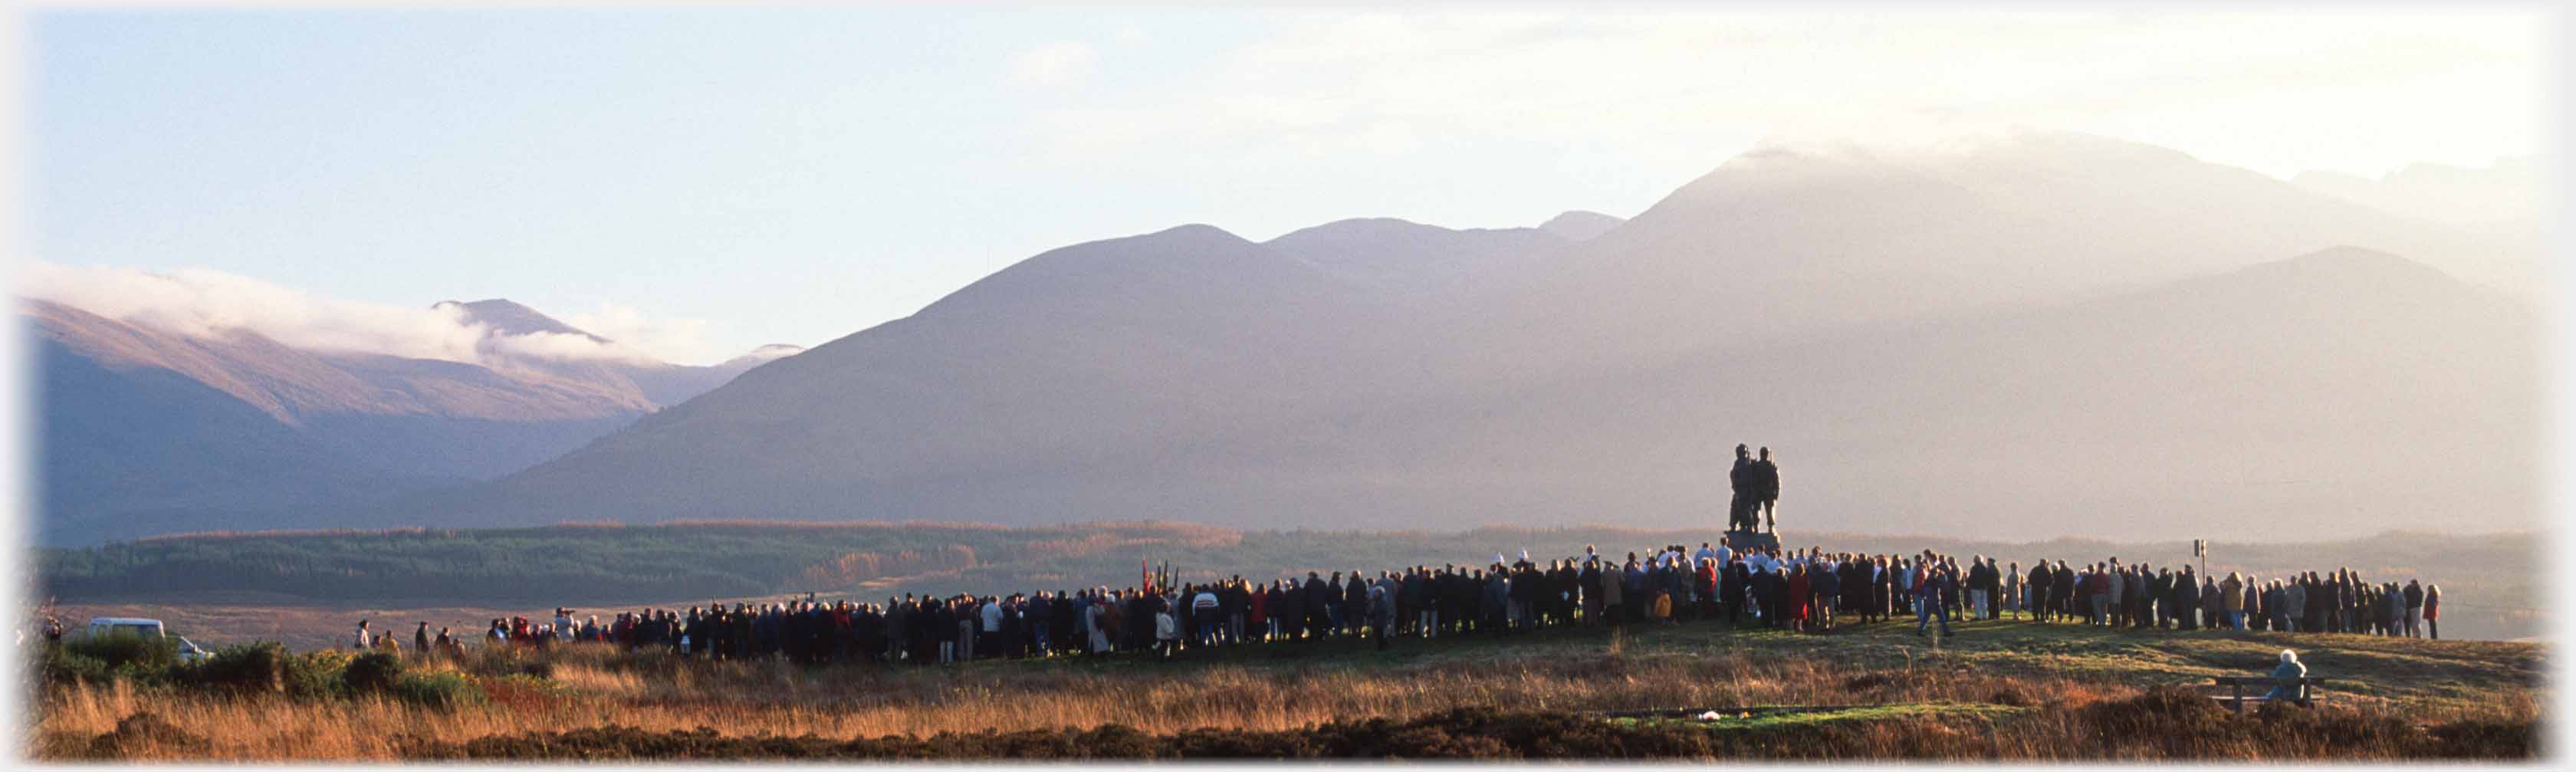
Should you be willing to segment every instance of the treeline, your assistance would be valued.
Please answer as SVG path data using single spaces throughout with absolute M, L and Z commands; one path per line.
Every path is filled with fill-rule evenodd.
M 1172 523 L 1110 523 L 1015 529 L 969 524 L 905 523 L 820 524 L 708 522 L 636 527 L 579 525 L 518 529 L 198 535 L 157 538 L 87 548 L 43 550 L 38 556 L 41 590 L 62 600 L 105 600 L 206 592 L 262 592 L 320 601 L 410 600 L 479 603 L 621 603 L 752 596 L 793 591 L 845 593 L 879 582 L 918 576 L 950 578 L 996 567 L 979 555 L 1008 555 L 1011 564 L 1040 573 L 1099 574 L 1099 563 L 1133 562 L 1153 550 L 1213 548 L 1240 542 L 1239 532 Z

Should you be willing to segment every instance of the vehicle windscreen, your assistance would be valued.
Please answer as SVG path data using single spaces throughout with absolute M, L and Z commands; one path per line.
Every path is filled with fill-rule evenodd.
M 155 625 L 115 624 L 93 629 L 94 634 L 105 636 L 133 636 L 147 639 L 161 637 L 163 629 Z

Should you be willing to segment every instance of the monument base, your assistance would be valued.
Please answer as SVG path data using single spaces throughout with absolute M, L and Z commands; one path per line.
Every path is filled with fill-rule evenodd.
M 1769 551 L 1778 550 L 1780 543 L 1775 533 L 1768 533 L 1730 530 L 1724 533 L 1728 543 L 1733 550 L 1742 551 L 1750 549 L 1760 551 Z

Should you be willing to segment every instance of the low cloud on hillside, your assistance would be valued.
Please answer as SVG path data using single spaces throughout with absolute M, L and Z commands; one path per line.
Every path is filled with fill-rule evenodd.
M 194 267 L 167 271 L 114 267 L 64 265 L 30 260 L 19 274 L 19 295 L 60 303 L 99 315 L 181 335 L 212 338 L 237 331 L 253 332 L 294 348 L 325 352 L 353 352 L 493 365 L 505 360 L 654 362 L 656 357 L 616 333 L 643 332 L 640 342 L 696 348 L 701 321 L 653 319 L 634 309 L 604 304 L 601 313 L 575 316 L 576 321 L 605 323 L 611 343 L 583 335 L 553 332 L 499 335 L 484 325 L 468 321 L 465 310 L 455 306 L 407 307 L 330 298 L 226 272 Z

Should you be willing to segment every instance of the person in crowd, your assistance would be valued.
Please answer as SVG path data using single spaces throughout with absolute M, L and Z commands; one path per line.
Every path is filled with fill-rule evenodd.
M 2112 558 L 2099 570 L 2103 577 L 2106 612 L 2100 624 L 2116 627 L 2125 624 L 2127 615 L 2124 600 L 2127 588 L 2126 583 L 2126 570 L 2121 566 L 2116 558 Z
M 2422 608 L 2423 618 L 2427 630 L 2428 638 L 2432 640 L 2439 640 L 2438 627 L 2438 612 L 2440 596 L 2438 585 L 2426 585 L 2424 604 Z
M 2421 637 L 2423 602 L 2424 596 L 2422 588 L 2415 579 L 2410 579 L 2402 592 L 2404 608 L 2403 632 L 2405 637 L 2416 638 Z
M 1396 620 L 1395 597 L 1386 583 L 1369 586 L 1367 599 L 1372 635 L 1378 650 L 1383 651 L 1389 648 L 1394 637 L 1394 629 Z
M 1212 585 L 1184 587 L 1184 597 L 1188 598 L 1191 618 L 1195 625 L 1195 634 L 1189 642 L 1194 647 L 1215 647 L 1220 636 L 1219 628 L 1223 623 L 1221 609 L 1222 603 Z
M 2202 580 L 2199 602 L 2200 610 L 2204 626 L 2215 629 L 2225 624 L 2224 605 L 2221 599 L 2222 593 L 2214 578 L 2205 576 Z
M 2307 573 L 2302 571 L 2290 571 L 2282 581 L 2284 610 L 2285 632 L 2315 632 L 2311 621 L 2312 607 L 2310 603 L 2311 591 Z
M 2003 611 L 2016 621 L 2020 619 L 2024 608 L 2028 606 L 2028 599 L 2025 595 L 2024 579 L 2017 560 L 2007 564 L 2001 575 L 2002 593 L 2004 600 Z
M 2200 593 L 2201 580 L 2193 567 L 2186 565 L 2177 574 L 2172 591 L 2172 602 L 2175 607 L 2175 612 L 2180 618 L 2179 630 L 2194 630 L 2202 627 Z
M 1939 636 L 1943 638 L 1953 637 L 1942 607 L 1947 593 L 1942 587 L 1947 579 L 1939 569 L 1927 564 L 1923 569 L 1921 577 L 1916 582 L 1916 599 L 1918 620 L 1917 635 L 1924 636 L 1930 624 L 1937 619 L 1940 623 Z
M 2381 587 L 2382 617 L 2381 634 L 2387 636 L 2404 636 L 2406 609 L 2403 589 L 2393 581 Z
M 1783 607 L 1784 627 L 1794 632 L 1806 631 L 1810 611 L 1809 602 L 1811 588 L 1810 565 L 1799 563 L 1790 566 L 1784 582 Z
M 2278 580 L 2271 580 L 2264 583 L 2259 599 L 2266 630 L 2285 631 L 2288 627 L 2286 618 L 2287 608 L 2287 591 Z
M 1600 617 L 1604 626 L 1614 626 L 1620 624 L 1626 615 L 1623 571 L 1617 567 L 1605 567 L 1598 572 L 1597 585 L 1601 599 L 1602 610 Z
M 2244 612 L 2244 582 L 2237 572 L 2231 571 L 2218 587 L 2223 618 L 2228 628 L 2241 631 L 2246 629 L 2243 616 Z
M 2055 604 L 2052 610 L 2052 619 L 2072 619 L 2080 614 L 2078 606 L 2089 602 L 2078 597 L 2080 582 L 2079 576 L 2065 560 L 2059 558 L 2051 571 L 2051 597 Z
M 2360 633 L 2362 589 L 2356 576 L 2349 568 L 2338 569 L 2336 607 L 2337 620 L 2335 632 Z
M 1110 601 L 1103 595 L 1094 595 L 1085 599 L 1082 604 L 1090 654 L 1106 654 L 1111 651 L 1110 638 L 1110 628 L 1105 619 L 1112 607 Z
M 1985 620 L 1990 597 L 1986 589 L 1987 569 L 1982 555 L 1973 555 L 1966 578 L 1966 589 L 1965 593 L 1970 619 Z
M 1158 602 L 1154 611 L 1154 632 L 1158 655 L 1161 659 L 1170 660 L 1175 656 L 1179 647 L 1181 635 L 1179 621 L 1176 617 L 1175 610 L 1169 603 Z
M 1840 565 L 1833 561 L 1828 560 L 1823 562 L 1821 570 L 1814 571 L 1811 579 L 1816 600 L 1808 610 L 1809 626 L 1812 632 L 1830 632 L 1835 626 L 1835 613 L 1842 597 L 1842 577 L 1838 572 Z
M 352 640 L 352 650 L 363 652 L 373 647 L 374 637 L 369 629 L 369 620 L 362 619 L 358 624 Z
M 2049 621 L 2053 598 L 2052 591 L 2054 579 L 2052 570 L 2046 560 L 2036 561 L 2027 581 L 2030 600 L 2029 605 L 2032 623 L 2045 623 Z
M 936 664 L 949 665 L 959 662 L 957 624 L 954 601 L 935 599 L 925 594 L 915 618 L 921 621 L 921 640 L 933 648 Z
M 2240 617 L 2239 629 L 2247 629 L 2251 622 L 2246 617 L 2253 619 L 2261 619 L 2263 610 L 2259 596 L 2260 590 L 2260 580 L 2254 575 L 2249 573 L 2241 590 L 2242 595 L 2240 599 L 2241 611 L 2245 612 L 2245 617 Z

